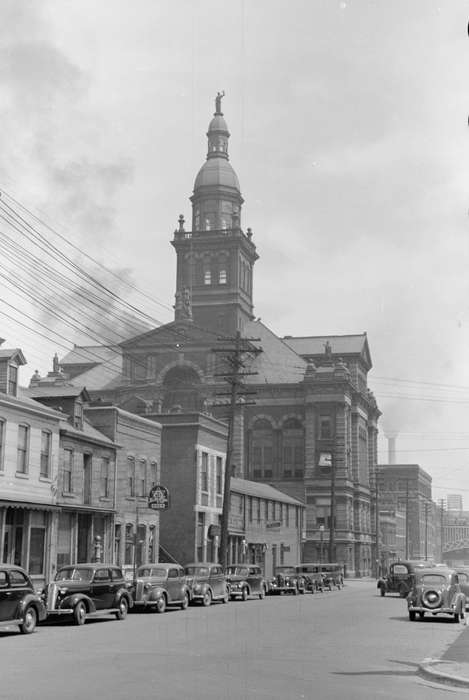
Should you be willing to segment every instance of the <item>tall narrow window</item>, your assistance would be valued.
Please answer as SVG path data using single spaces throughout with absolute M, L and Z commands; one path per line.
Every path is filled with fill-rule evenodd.
M 40 467 L 40 476 L 46 478 L 50 476 L 51 447 L 51 433 L 48 431 L 41 431 L 41 444 Z
M 83 406 L 79 401 L 75 401 L 74 406 L 74 427 L 80 430 L 84 429 L 83 428 Z
M 222 491 L 223 485 L 223 480 L 222 467 L 223 465 L 221 457 L 217 456 L 216 459 L 216 491 L 217 495 L 220 495 L 224 492 Z
M 19 425 L 18 428 L 17 459 L 17 472 L 25 474 L 28 472 L 28 459 L 29 437 L 29 427 L 25 425 Z
M 145 459 L 140 459 L 138 465 L 138 472 L 137 495 L 140 497 L 144 497 L 146 494 L 146 477 L 147 463 Z
M 110 462 L 109 458 L 104 457 L 101 461 L 100 487 L 100 496 L 103 498 L 109 498 L 109 492 L 110 494 L 109 486 L 109 482 Z
M 69 449 L 64 449 L 63 466 L 63 492 L 68 493 L 73 493 L 73 478 L 72 480 L 74 457 L 73 450 Z
M 208 453 L 202 452 L 201 469 L 201 492 L 208 492 Z
M 227 274 L 226 269 L 223 268 L 219 270 L 219 284 L 223 284 L 223 285 L 227 283 Z
M 134 498 L 135 494 L 135 461 L 133 457 L 128 457 L 127 463 L 128 467 L 128 495 Z
M 206 268 L 204 271 L 204 284 L 206 285 L 210 285 L 211 283 L 211 270 Z
M 150 474 L 151 482 L 150 487 L 154 486 L 157 482 L 157 463 L 156 461 L 152 461 L 150 467 Z
M 8 384 L 8 394 L 12 396 L 17 396 L 17 386 L 18 368 L 13 365 L 9 365 Z
M 4 467 L 4 453 L 5 433 L 5 427 L 6 423 L 4 420 L 0 420 L 0 471 L 3 471 Z

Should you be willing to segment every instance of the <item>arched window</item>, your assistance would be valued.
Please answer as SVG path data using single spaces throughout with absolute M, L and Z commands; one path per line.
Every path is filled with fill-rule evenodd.
M 165 375 L 163 383 L 163 412 L 169 412 L 176 409 L 184 411 L 202 410 L 202 399 L 199 394 L 200 384 L 200 379 L 197 373 L 192 367 L 181 366 L 171 368 Z
M 298 419 L 290 418 L 284 422 L 282 429 L 282 474 L 283 478 L 303 478 L 304 472 L 304 432 L 302 424 Z
M 273 441 L 274 437 L 271 423 L 265 419 L 258 419 L 254 425 L 252 430 L 251 451 L 251 471 L 254 479 L 273 478 Z

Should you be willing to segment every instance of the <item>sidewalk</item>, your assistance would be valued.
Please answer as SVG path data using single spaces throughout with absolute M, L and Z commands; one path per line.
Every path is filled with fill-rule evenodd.
M 460 687 L 469 688 L 469 626 L 465 626 L 458 638 L 445 653 L 441 659 L 424 659 L 419 667 L 419 675 L 435 682 Z

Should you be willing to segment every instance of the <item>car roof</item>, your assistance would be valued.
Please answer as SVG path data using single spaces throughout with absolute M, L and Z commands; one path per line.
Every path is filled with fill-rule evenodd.
M 185 567 L 194 566 L 203 566 L 208 567 L 217 566 L 221 566 L 221 564 L 214 562 L 190 562 L 186 564 L 185 563 Z
M 102 568 L 110 568 L 117 569 L 121 570 L 121 567 L 117 565 L 108 563 L 91 563 L 82 563 L 70 564 L 61 566 L 58 570 L 60 571 L 65 569 L 76 568 L 87 568 L 91 569 Z
M 184 568 L 180 565 L 175 563 L 163 562 L 157 562 L 155 563 L 151 563 L 143 564 L 138 567 L 139 569 L 144 568 L 163 568 L 167 569 L 172 568 Z
M 19 566 L 5 563 L 0 563 L 0 569 L 2 570 L 6 570 L 10 571 L 11 570 L 18 570 L 25 574 L 25 575 L 29 576 L 28 572 L 23 568 Z

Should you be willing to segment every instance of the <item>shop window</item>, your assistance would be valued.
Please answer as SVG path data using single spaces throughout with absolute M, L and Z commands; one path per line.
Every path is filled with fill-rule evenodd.
M 72 563 L 71 555 L 72 549 L 72 516 L 70 513 L 62 512 L 59 515 L 57 542 L 57 567 L 58 567 Z
M 200 562 L 204 560 L 204 541 L 205 519 L 205 512 L 197 512 L 197 532 L 196 536 L 197 552 L 197 561 Z
M 145 555 L 146 547 L 146 525 L 139 525 L 137 533 L 137 546 L 136 559 L 137 567 L 144 563 L 146 563 L 144 559 Z
M 50 474 L 51 450 L 51 440 L 52 436 L 49 431 L 41 431 L 41 443 L 40 466 L 40 476 L 45 478 L 49 478 Z
M 150 526 L 149 532 L 148 549 L 148 563 L 155 563 L 155 556 L 156 534 L 156 530 L 155 526 Z
M 125 551 L 125 565 L 132 565 L 133 563 L 134 539 L 133 524 L 126 524 Z
M 121 544 L 122 528 L 121 524 L 116 524 L 114 530 L 114 559 L 115 563 L 119 566 L 121 565 Z
M 29 565 L 28 570 L 31 575 L 39 575 L 44 573 L 45 530 L 45 527 L 31 527 L 30 532 L 30 544 Z
M 29 426 L 25 425 L 19 425 L 18 428 L 17 459 L 17 472 L 25 474 L 28 473 L 29 463 L 28 465 L 29 435 Z

